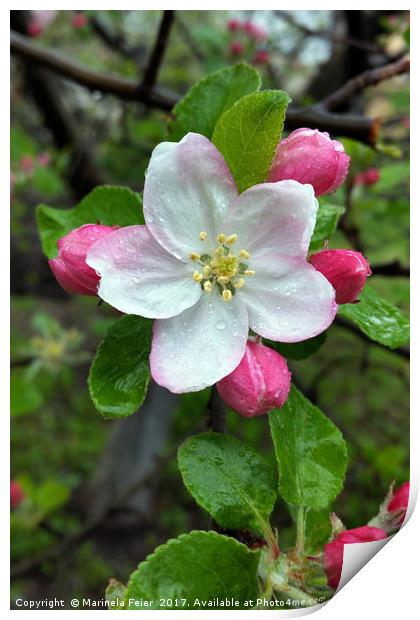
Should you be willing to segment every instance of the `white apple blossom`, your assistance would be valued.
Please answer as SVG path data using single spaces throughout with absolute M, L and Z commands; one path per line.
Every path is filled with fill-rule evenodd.
M 312 186 L 289 180 L 256 185 L 239 195 L 233 178 L 223 157 L 209 139 L 191 132 L 178 143 L 165 142 L 155 147 L 147 170 L 144 191 L 144 213 L 146 224 L 118 229 L 96 242 L 89 251 L 87 262 L 100 276 L 99 296 L 120 311 L 155 319 L 150 363 L 153 380 L 174 392 L 197 391 L 218 381 L 235 369 L 244 355 L 249 328 L 263 337 L 282 342 L 296 342 L 318 335 L 330 325 L 336 313 L 335 293 L 328 281 L 307 262 L 306 257 L 315 222 L 318 205 Z

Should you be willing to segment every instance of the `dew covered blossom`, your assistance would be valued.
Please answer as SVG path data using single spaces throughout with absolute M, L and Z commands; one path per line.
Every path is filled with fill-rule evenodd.
M 189 132 L 179 143 L 163 142 L 153 151 L 146 175 L 143 200 L 146 224 L 122 228 L 105 236 L 93 245 L 88 253 L 87 262 L 101 277 L 98 295 L 121 312 L 155 318 L 150 362 L 153 379 L 173 392 L 197 391 L 215 383 L 233 371 L 244 356 L 249 328 L 262 337 L 284 342 L 297 342 L 318 335 L 332 323 L 337 309 L 334 290 L 328 281 L 306 259 L 310 239 L 314 228 L 318 204 L 312 187 L 292 180 L 255 185 L 240 195 L 225 160 L 214 145 L 203 136 Z
M 245 354 L 240 363 L 235 370 L 216 384 L 217 390 L 226 404 L 242 416 L 249 417 L 263 415 L 275 407 L 281 408 L 287 399 L 290 390 L 291 376 L 286 360 L 276 351 L 260 343 L 249 340 L 246 346 Z
M 313 186 L 316 196 L 318 196 L 336 191 L 343 183 L 348 173 L 350 158 L 345 152 L 343 145 L 335 140 L 331 140 L 328 133 L 306 128 L 301 128 L 294 131 L 285 139 L 278 144 L 276 152 L 271 168 L 268 181 L 274 181 L 289 179 L 294 179 L 302 183 L 308 183 Z

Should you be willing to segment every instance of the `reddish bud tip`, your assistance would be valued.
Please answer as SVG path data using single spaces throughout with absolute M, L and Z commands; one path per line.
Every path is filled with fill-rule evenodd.
M 410 485 L 409 481 L 407 481 L 397 489 L 394 492 L 388 504 L 387 509 L 388 513 L 398 513 L 398 521 L 397 526 L 399 526 L 403 523 L 406 513 L 408 505 L 409 499 Z
M 93 224 L 88 224 L 76 229 L 75 229 L 62 238 L 58 240 L 58 257 L 48 261 L 51 268 L 59 284 L 69 293 L 94 296 L 97 295 L 97 290 L 99 282 L 99 276 L 93 269 L 86 264 L 86 257 L 89 250 L 94 243 L 104 236 L 114 231 L 116 227 Z
M 20 484 L 16 481 L 11 480 L 10 485 L 10 500 L 11 508 L 13 509 L 19 506 L 25 498 L 25 494 Z
M 310 257 L 309 261 L 330 283 L 336 291 L 336 303 L 341 304 L 352 303 L 356 300 L 363 289 L 367 278 L 371 273 L 370 265 L 361 253 L 351 250 L 337 249 L 339 250 L 324 250 L 314 254 Z
M 288 368 L 286 360 L 278 353 L 272 349 L 259 343 L 248 341 L 245 354 L 240 363 L 234 371 L 216 384 L 220 395 L 227 405 L 245 417 L 251 417 L 261 415 L 266 413 L 275 407 L 281 408 L 287 399 L 290 390 L 291 374 Z

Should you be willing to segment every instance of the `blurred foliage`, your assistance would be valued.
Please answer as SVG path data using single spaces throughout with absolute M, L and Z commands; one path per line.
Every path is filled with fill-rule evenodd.
M 13 62 L 11 152 L 12 281 L 14 289 L 12 323 L 12 477 L 21 483 L 26 500 L 12 513 L 12 561 L 38 555 L 82 526 L 81 516 L 71 503 L 78 490 L 95 471 L 113 423 L 105 423 L 92 406 L 86 384 L 89 362 L 116 314 L 90 298 L 69 298 L 57 286 L 43 257 L 35 226 L 35 205 L 43 201 L 58 207 L 71 207 L 78 203 L 69 181 L 71 173 L 71 151 L 57 149 L 32 100 L 22 94 L 22 76 L 17 62 Z M 349 468 L 345 488 L 333 506 L 348 527 L 364 525 L 377 511 L 391 481 L 402 482 L 409 478 L 408 370 L 406 360 L 374 344 L 366 342 L 337 325 L 329 330 L 327 342 L 308 358 L 289 362 L 302 391 L 332 419 L 343 432 L 349 451 Z M 318 30 L 332 28 L 334 17 L 331 11 L 291 11 L 298 25 L 268 12 L 179 11 L 159 76 L 160 85 L 181 93 L 209 72 L 247 59 L 262 71 L 263 87 L 278 86 L 290 92 L 296 103 L 308 103 L 307 86 L 333 52 L 332 42 L 324 36 L 306 36 L 299 24 Z M 407 81 L 397 78 L 368 90 L 358 103 L 359 111 L 385 117 L 381 141 L 401 154 L 396 158 L 347 140 L 344 144 L 353 157 L 348 184 L 322 203 L 351 206 L 351 223 L 359 229 L 364 251 L 373 266 L 397 261 L 407 267 L 409 256 L 408 140 L 409 132 L 409 95 Z M 156 485 L 155 516 L 138 534 L 142 541 L 141 554 L 124 539 L 123 530 L 116 529 L 116 543 L 97 535 L 74 549 L 68 558 L 60 558 L 58 571 L 53 562 L 42 562 L 39 573 L 13 582 L 12 595 L 37 591 L 45 595 L 45 581 L 50 582 L 49 593 L 101 594 L 110 574 L 125 579 L 131 567 L 162 541 L 196 527 L 207 529 L 208 517 L 198 509 L 182 483 L 174 457 L 161 467 Z M 87 90 L 67 81 L 61 85 L 72 114 L 92 150 L 93 161 L 107 182 L 140 191 L 151 150 L 166 137 L 166 114 Z M 86 11 L 88 23 L 80 29 L 72 26 L 72 11 L 62 11 L 36 42 L 51 47 L 91 68 L 135 78 L 143 68 L 161 18 L 159 11 Z M 206 391 L 179 396 L 167 449 L 172 452 L 188 435 L 204 429 L 203 413 L 210 393 Z M 258 449 L 274 464 L 275 459 L 266 418 L 244 419 L 229 411 L 227 431 Z M 408 279 L 401 277 L 372 276 L 369 282 L 374 290 L 408 313 Z M 403 49 L 410 36 L 404 14 L 381 18 L 384 33 L 378 43 L 393 49 Z M 99 17 L 138 52 L 131 58 L 106 46 L 89 22 Z M 228 18 L 252 19 L 268 31 L 268 39 L 256 44 L 227 29 Z M 280 502 L 272 521 L 279 524 L 282 546 L 292 541 L 292 519 Z M 360 172 L 372 167 L 379 169 L 379 180 L 374 185 L 351 185 Z M 334 233 L 329 247 L 349 247 L 349 241 L 339 227 Z M 264 65 L 255 61 L 257 50 L 268 50 L 271 60 Z M 231 43 L 244 42 L 243 53 L 233 56 Z

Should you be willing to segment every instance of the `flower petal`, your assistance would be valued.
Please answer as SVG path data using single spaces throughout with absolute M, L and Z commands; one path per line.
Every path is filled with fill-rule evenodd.
M 315 224 L 318 205 L 312 185 L 303 185 L 296 181 L 287 180 L 274 183 L 267 183 L 256 185 L 245 191 L 237 200 L 232 209 L 232 218 L 226 228 L 227 234 L 236 233 L 242 247 L 252 254 L 274 252 L 305 259 Z
M 245 305 L 235 296 L 228 302 L 224 302 L 217 291 L 203 295 L 194 307 L 187 309 L 180 315 L 170 319 L 155 321 L 154 326 L 152 348 L 150 357 L 151 373 L 157 383 L 176 393 L 197 391 L 213 384 L 227 375 L 240 363 L 245 351 L 248 332 L 248 319 Z
M 147 170 L 143 198 L 145 219 L 150 231 L 165 248 L 181 260 L 187 260 L 192 251 L 200 254 L 212 251 L 215 236 L 221 232 L 221 223 L 226 217 L 228 209 L 238 194 L 236 186 L 224 158 L 208 139 L 198 134 L 189 133 L 178 143 L 165 142 L 158 145 L 153 152 Z M 208 241 L 201 241 L 199 237 L 201 231 L 208 234 Z
M 248 279 L 239 296 L 247 303 L 250 327 L 259 335 L 279 342 L 298 342 L 315 336 L 327 329 L 333 320 L 338 307 L 335 301 L 335 291 L 328 281 L 306 261 L 286 256 L 272 254 L 259 257 L 254 262 L 255 276 Z
M 150 318 L 167 318 L 177 315 L 197 302 L 202 293 L 200 285 L 192 280 L 193 268 L 178 260 L 161 247 L 148 230 L 146 225 L 121 228 L 101 239 L 91 247 L 86 260 L 87 264 L 97 271 L 101 277 L 98 295 L 112 306 L 125 313 L 135 314 Z

